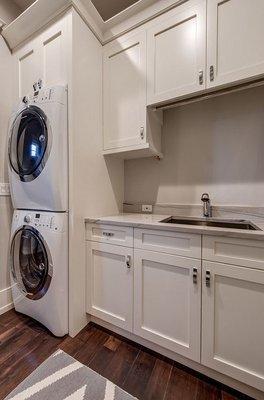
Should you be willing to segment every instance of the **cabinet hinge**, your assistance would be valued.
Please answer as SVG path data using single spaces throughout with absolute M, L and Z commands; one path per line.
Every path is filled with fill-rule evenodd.
M 204 81 L 203 76 L 203 70 L 199 70 L 199 84 L 202 85 Z
M 144 137 L 144 128 L 142 125 L 140 128 L 140 137 L 143 141 Z
M 210 81 L 214 81 L 214 67 L 212 64 L 210 67 Z

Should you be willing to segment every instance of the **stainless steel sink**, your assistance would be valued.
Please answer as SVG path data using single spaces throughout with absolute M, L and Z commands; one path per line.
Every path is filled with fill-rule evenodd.
M 246 220 L 242 220 L 230 219 L 228 220 L 224 219 L 202 218 L 180 217 L 172 216 L 163 220 L 159 221 L 160 223 L 177 224 L 192 225 L 199 226 L 214 227 L 234 229 L 247 230 L 262 230 L 251 222 Z

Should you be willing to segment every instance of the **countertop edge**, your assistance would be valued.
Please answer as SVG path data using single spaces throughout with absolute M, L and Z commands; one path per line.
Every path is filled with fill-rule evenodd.
M 146 229 L 175 232 L 175 231 L 184 233 L 188 233 L 204 235 L 220 236 L 224 236 L 228 237 L 248 239 L 255 240 L 264 240 L 264 231 L 240 231 L 232 229 L 225 228 L 207 227 L 193 226 L 173 225 L 169 225 L 165 223 L 155 222 L 142 222 L 130 220 L 125 220 L 125 214 L 115 216 L 95 218 L 87 217 L 84 219 L 85 223 L 98 224 L 110 225 L 123 226 L 137 228 L 142 229 Z M 167 215 L 157 216 L 152 214 L 153 217 L 166 219 Z M 264 229 L 264 225 L 260 228 L 260 224 L 256 224 L 260 229 Z M 124 217 L 124 221 L 120 221 L 120 217 Z M 131 218 L 131 214 L 129 214 L 129 218 Z

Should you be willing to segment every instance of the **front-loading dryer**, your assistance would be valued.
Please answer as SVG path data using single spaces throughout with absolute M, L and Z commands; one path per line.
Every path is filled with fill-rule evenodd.
M 9 130 L 8 152 L 9 166 L 9 177 L 10 187 L 13 205 L 15 209 L 24 209 L 58 211 L 64 211 L 68 210 L 68 141 L 67 118 L 67 88 L 63 86 L 40 89 L 32 95 L 21 99 L 15 107 L 10 119 Z
M 56 336 L 63 336 L 68 333 L 68 213 L 62 213 L 39 212 L 22 210 L 16 210 L 14 213 L 11 231 L 10 260 L 12 294 L 15 308 L 17 311 L 27 315 L 42 323 Z

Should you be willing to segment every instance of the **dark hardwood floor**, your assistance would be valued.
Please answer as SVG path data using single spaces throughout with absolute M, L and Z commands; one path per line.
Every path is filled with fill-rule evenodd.
M 129 341 L 98 326 L 90 324 L 73 339 L 69 337 L 61 339 L 54 337 L 41 325 L 29 318 L 11 310 L 0 317 L 0 399 L 2 399 L 9 393 L 39 365 L 58 348 L 63 350 L 116 384 L 139 399 L 150 400 L 240 400 L 245 400 L 249 398 L 232 390 L 193 371 L 161 356 L 133 342 Z

